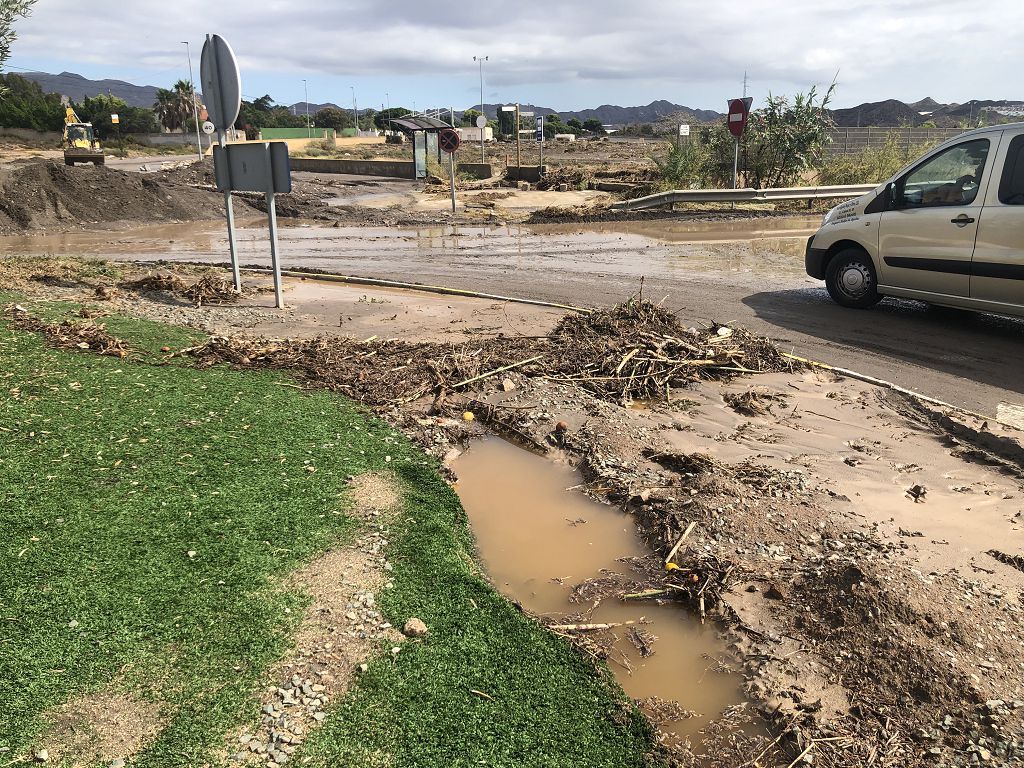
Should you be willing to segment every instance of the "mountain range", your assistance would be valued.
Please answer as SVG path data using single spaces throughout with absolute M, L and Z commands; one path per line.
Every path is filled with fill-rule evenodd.
M 892 99 L 832 111 L 833 117 L 839 127 L 921 125 L 929 121 L 939 127 L 952 127 L 976 123 L 982 111 L 987 111 L 989 122 L 1024 119 L 1024 101 L 999 101 L 973 100 L 968 102 L 943 104 L 929 97 L 916 102 L 908 103 Z M 710 122 L 721 119 L 724 115 L 718 111 L 693 108 L 663 100 L 656 100 L 645 106 L 626 107 L 606 104 L 592 109 L 576 110 L 557 110 L 549 107 L 521 104 L 520 110 L 546 116 L 557 112 L 564 120 L 575 118 L 581 121 L 596 119 L 606 126 L 656 122 L 670 118 L 677 121 Z M 75 73 L 23 72 L 21 76 L 39 83 L 44 91 L 58 93 L 79 101 L 86 96 L 108 93 L 124 100 L 129 106 L 152 107 L 156 99 L 157 86 L 140 86 L 117 79 L 91 80 Z M 483 104 L 483 113 L 494 120 L 502 104 Z M 310 115 L 325 107 L 348 108 L 329 102 L 322 104 L 309 104 Z M 289 106 L 297 114 L 305 114 L 305 101 Z M 476 104 L 473 109 L 481 110 Z

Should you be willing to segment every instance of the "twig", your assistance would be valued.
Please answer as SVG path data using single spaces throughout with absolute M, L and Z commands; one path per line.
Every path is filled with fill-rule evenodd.
M 812 739 L 808 745 L 786 768 L 793 768 L 813 749 L 815 745 L 815 741 Z
M 452 388 L 460 387 L 489 377 L 494 375 L 541 359 L 545 355 L 538 355 L 534 357 L 498 368 L 452 385 Z
M 470 693 L 474 694 L 485 699 L 490 701 L 494 701 L 493 697 L 486 693 L 482 691 L 474 689 L 470 689 Z
M 697 524 L 697 521 L 691 521 L 680 538 L 672 548 L 665 559 L 665 565 L 668 565 L 681 547 Z
M 600 631 L 622 626 L 634 625 L 636 621 L 632 621 L 606 623 L 576 624 L 549 625 L 548 629 L 558 632 L 571 632 L 576 631 L 580 632 L 595 631 Z

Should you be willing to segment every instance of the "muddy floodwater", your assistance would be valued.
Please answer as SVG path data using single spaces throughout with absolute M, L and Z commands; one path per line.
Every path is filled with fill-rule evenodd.
M 680 606 L 647 601 L 627 602 L 607 597 L 590 613 L 591 603 L 569 602 L 573 587 L 583 581 L 611 573 L 631 575 L 631 568 L 620 559 L 649 555 L 630 517 L 613 507 L 597 503 L 573 488 L 581 482 L 580 474 L 566 465 L 555 463 L 496 438 L 478 440 L 453 464 L 459 478 L 456 488 L 469 517 L 483 563 L 497 588 L 535 615 L 556 619 L 586 613 L 585 622 L 623 624 L 613 631 L 616 637 L 608 664 L 628 695 L 637 701 L 653 697 L 676 702 L 692 716 L 662 724 L 662 729 L 677 739 L 700 740 L 699 731 L 728 707 L 743 702 L 739 676 L 723 669 L 731 660 L 713 624 L 703 625 Z M 644 658 L 627 635 L 632 626 L 654 635 L 653 654 Z
M 425 267 L 449 269 L 462 276 L 495 272 L 550 275 L 552 271 L 596 273 L 634 285 L 641 276 L 677 277 L 688 272 L 744 272 L 754 274 L 802 276 L 805 242 L 818 226 L 818 217 L 785 217 L 713 222 L 686 220 L 663 220 L 590 224 L 518 224 L 444 225 L 417 227 L 357 226 L 328 227 L 309 222 L 281 219 L 280 248 L 284 268 L 311 267 L 361 276 L 390 277 L 415 275 Z M 77 231 L 0 237 L 0 254 L 30 254 L 79 255 L 120 259 L 157 259 L 225 262 L 228 256 L 226 230 L 223 222 L 196 222 L 143 227 L 125 231 Z M 236 246 L 243 264 L 269 264 L 269 245 L 264 221 L 240 221 Z

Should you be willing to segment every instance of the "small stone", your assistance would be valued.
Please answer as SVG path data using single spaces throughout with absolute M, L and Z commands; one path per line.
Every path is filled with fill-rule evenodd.
M 108 768 L 125 768 L 125 760 L 121 758 L 116 758 L 109 763 Z
M 369 668 L 367 663 L 360 663 L 357 668 L 360 673 L 367 673 Z
M 559 421 L 555 426 L 555 432 L 559 433 L 563 433 L 568 431 L 569 427 L 568 423 L 564 421 Z
M 409 637 L 425 637 L 428 633 L 428 629 L 424 622 L 418 618 L 413 617 L 413 618 L 408 619 L 403 628 L 403 634 Z
M 71 620 L 68 624 L 69 629 L 70 628 L 75 628 L 79 626 L 79 622 L 76 620 Z
M 326 717 L 326 713 L 322 711 L 317 711 L 312 713 L 312 718 L 318 722 L 322 722 Z
M 985 704 L 989 711 L 993 712 L 997 711 L 1005 706 L 1005 701 L 997 699 L 987 700 Z
M 515 385 L 511 379 L 507 378 L 501 382 L 501 390 L 506 393 L 515 390 Z
M 44 763 L 49 761 L 48 749 L 37 749 L 33 754 L 33 760 L 36 762 Z

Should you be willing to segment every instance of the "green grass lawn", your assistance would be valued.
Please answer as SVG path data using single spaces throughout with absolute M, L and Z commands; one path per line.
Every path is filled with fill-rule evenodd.
M 472 541 L 457 497 L 427 458 L 390 427 L 338 395 L 298 391 L 280 373 L 193 369 L 183 364 L 159 365 L 158 347 L 192 344 L 194 332 L 129 318 L 103 318 L 109 329 L 141 352 L 127 360 L 50 348 L 40 335 L 15 330 L 5 317 L 0 324 L 0 499 L 3 518 L 0 563 L 0 766 L 39 745 L 45 714 L 79 693 L 113 689 L 160 703 L 168 725 L 132 763 L 148 767 L 216 764 L 215 752 L 235 727 L 256 720 L 262 672 L 285 653 L 306 599 L 279 586 L 285 575 L 333 545 L 343 545 L 359 532 L 350 515 L 347 475 L 389 470 L 405 489 L 404 510 L 392 527 L 389 556 L 395 587 L 379 596 L 386 619 L 399 626 L 415 614 L 432 629 L 427 642 L 410 644 L 394 659 L 384 650 L 345 700 L 333 703 L 327 720 L 292 759 L 295 764 L 426 766 L 626 766 L 647 764 L 650 731 L 608 676 L 518 612 L 488 585 L 471 558 Z M 34 313 L 53 319 L 74 313 L 72 305 L 22 302 Z M 0 294 L 0 306 L 18 297 Z M 492 701 L 469 693 L 484 690 Z

